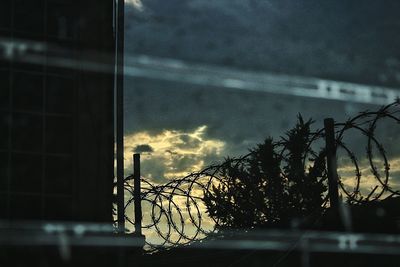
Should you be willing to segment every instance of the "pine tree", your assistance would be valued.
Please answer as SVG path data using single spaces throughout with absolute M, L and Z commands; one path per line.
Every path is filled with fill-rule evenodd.
M 286 137 L 279 144 L 274 142 L 272 138 L 267 138 L 263 143 L 256 146 L 245 160 L 238 161 L 227 159 L 218 171 L 218 176 L 223 178 L 221 183 L 212 187 L 210 191 L 206 193 L 204 199 L 209 215 L 219 221 L 220 226 L 236 228 L 273 227 L 287 227 L 294 218 L 303 219 L 321 211 L 321 207 L 323 203 L 323 196 L 326 191 L 324 183 L 326 176 L 324 150 L 317 154 L 309 148 L 311 120 L 305 122 L 299 114 L 298 121 L 295 127 L 286 133 Z M 306 160 L 311 155 L 309 162 Z M 311 164 L 307 169 L 306 164 Z M 284 150 L 280 150 L 283 146 Z

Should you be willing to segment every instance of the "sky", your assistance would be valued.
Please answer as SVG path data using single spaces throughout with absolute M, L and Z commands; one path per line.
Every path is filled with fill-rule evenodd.
M 382 64 L 399 61 L 399 54 L 392 51 L 392 44 L 377 43 L 376 39 L 386 39 L 396 23 L 398 28 L 399 20 L 389 11 L 394 2 L 388 1 L 388 6 L 368 3 L 364 6 L 352 5 L 353 1 L 338 1 L 334 4 L 320 4 L 310 5 L 310 1 L 298 1 L 297 5 L 289 1 L 224 1 L 206 1 L 192 0 L 186 1 L 128 0 L 126 15 L 126 55 L 146 55 L 184 60 L 194 63 L 198 62 L 221 66 L 232 66 L 243 70 L 270 71 L 306 76 L 329 78 L 366 83 L 371 82 L 359 73 L 378 71 L 369 65 L 358 64 L 357 59 L 363 62 L 380 60 Z M 269 136 L 278 138 L 295 125 L 297 113 L 316 121 L 314 128 L 321 128 L 324 117 L 331 117 L 340 122 L 362 110 L 379 108 L 378 106 L 253 92 L 243 92 L 214 87 L 197 86 L 192 84 L 126 77 L 125 84 L 125 133 L 126 153 L 145 152 L 148 177 L 158 181 L 180 176 L 187 172 L 201 168 L 226 156 L 240 156 Z M 385 82 L 384 75 L 376 75 L 374 84 L 387 86 L 400 81 Z M 387 32 L 380 33 L 375 31 L 383 23 L 389 26 Z M 350 33 L 359 29 L 356 40 L 350 40 Z M 385 51 L 378 50 L 372 54 L 370 50 L 380 44 Z M 222 60 L 221 56 L 236 58 L 234 63 Z M 334 45 L 326 46 L 334 35 L 337 39 Z M 262 57 L 266 61 L 263 66 L 256 62 Z M 127 172 L 130 167 L 130 157 L 126 157 Z M 300 17 L 304 19 L 303 26 L 297 25 Z M 351 62 L 343 62 L 342 58 L 355 59 Z M 400 42 L 397 37 L 393 36 L 392 43 Z M 229 39 L 231 44 L 220 45 Z M 332 11 L 341 11 L 339 16 Z M 289 27 L 284 31 L 282 24 Z M 370 42 L 363 44 L 359 39 Z M 326 33 L 328 23 L 330 32 Z M 327 18 L 319 21 L 322 16 Z M 332 59 L 328 54 L 334 54 Z M 298 68 L 292 65 L 303 66 Z
M 127 0 L 125 34 L 126 56 L 145 55 L 237 69 L 312 77 L 400 88 L 400 36 L 400 20 L 396 12 L 400 7 L 400 1 L 360 1 L 350 0 L 345 1 L 233 0 L 208 1 L 204 0 Z M 180 178 L 194 171 L 198 171 L 213 163 L 220 162 L 227 156 L 233 157 L 242 155 L 269 136 L 278 139 L 295 125 L 297 114 L 314 119 L 313 129 L 322 128 L 324 118 L 332 117 L 340 123 L 364 110 L 376 110 L 380 106 L 256 92 L 249 92 L 161 80 L 127 77 L 125 81 L 125 161 L 126 175 L 132 172 L 131 153 L 142 153 L 142 175 L 155 183 L 162 183 L 175 178 Z M 389 155 L 394 186 L 400 179 L 400 140 L 398 125 L 388 122 L 380 126 L 378 134 Z M 366 139 L 358 133 L 349 133 L 345 140 L 362 163 L 361 170 L 364 177 L 362 189 L 368 191 L 376 185 L 365 157 Z M 339 172 L 346 186 L 354 188 L 354 168 L 350 168 L 343 151 L 339 151 Z M 382 158 L 377 157 L 376 162 L 383 171 Z

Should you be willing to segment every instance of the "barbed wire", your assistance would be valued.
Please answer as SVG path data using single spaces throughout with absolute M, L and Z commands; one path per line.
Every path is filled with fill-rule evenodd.
M 146 247 L 148 251 L 152 251 L 190 244 L 196 241 L 200 241 L 217 232 L 220 223 L 217 219 L 209 217 L 203 200 L 206 194 L 210 192 L 212 185 L 225 184 L 226 180 L 222 171 L 227 166 L 238 166 L 248 159 L 254 152 L 251 152 L 244 156 L 225 160 L 223 164 L 214 164 L 200 171 L 191 173 L 182 178 L 172 180 L 165 184 L 154 184 L 142 177 L 141 182 L 142 187 L 141 196 L 142 205 L 144 209 L 142 227 L 145 234 L 156 235 L 156 238 L 147 238 Z M 341 158 L 348 158 L 347 166 L 353 169 L 354 176 L 353 187 L 346 184 L 350 178 L 339 175 L 339 186 L 341 195 L 346 198 L 349 203 L 354 204 L 380 200 L 395 196 L 400 196 L 400 191 L 396 190 L 391 183 L 390 168 L 390 160 L 382 143 L 377 136 L 378 124 L 385 120 L 396 124 L 400 124 L 400 100 L 374 111 L 368 111 L 362 112 L 342 123 L 335 123 L 335 136 L 337 151 L 343 150 L 345 155 Z M 325 129 L 320 129 L 310 133 L 308 146 L 302 162 L 305 170 L 310 160 L 321 152 L 324 153 L 324 146 Z M 354 130 L 366 138 L 366 161 L 360 160 L 352 150 L 351 145 L 345 141 L 347 136 L 354 138 L 350 131 Z M 126 220 L 133 225 L 135 221 L 129 215 L 134 199 L 133 186 L 131 182 L 134 176 L 128 176 L 125 181 L 125 188 L 130 197 L 125 206 Z M 287 155 L 286 142 L 282 139 L 273 144 L 283 160 Z M 370 183 L 372 179 L 376 183 L 375 187 L 366 190 L 363 179 Z M 361 168 L 366 168 L 365 161 L 369 167 L 372 177 L 362 173 Z M 330 205 L 326 196 L 323 209 Z

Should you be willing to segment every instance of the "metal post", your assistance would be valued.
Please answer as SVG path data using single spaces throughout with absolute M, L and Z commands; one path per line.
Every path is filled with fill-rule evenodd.
M 134 209 L 135 215 L 135 235 L 142 236 L 142 217 L 141 196 L 141 183 L 140 178 L 141 180 L 140 167 L 140 154 L 134 154 L 133 157 L 134 165 L 133 163 L 134 169 L 134 205 L 135 211 Z
M 338 181 L 337 168 L 336 147 L 335 140 L 334 121 L 331 117 L 324 120 L 326 144 L 327 171 L 328 169 L 328 194 L 330 199 L 330 203 L 331 207 L 338 208 Z
M 124 147 L 123 143 L 124 127 L 124 122 L 123 115 L 124 110 L 123 103 L 124 98 L 123 89 L 124 71 L 123 73 L 124 65 L 124 0 L 118 0 L 117 4 L 116 41 L 116 71 L 117 75 L 116 80 L 116 140 L 117 146 L 116 150 L 117 156 L 117 211 L 118 227 L 120 232 L 125 232 L 125 217 L 124 186 Z

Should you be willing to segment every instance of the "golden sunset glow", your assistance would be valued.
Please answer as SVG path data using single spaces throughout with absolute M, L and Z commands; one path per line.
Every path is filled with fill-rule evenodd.
M 192 131 L 186 132 L 175 130 L 164 130 L 159 133 L 153 134 L 146 131 L 129 134 L 124 137 L 124 141 L 125 169 L 127 174 L 132 173 L 132 153 L 142 153 L 141 165 L 142 169 L 142 176 L 154 182 L 160 182 L 166 179 L 180 178 L 194 171 L 198 171 L 210 164 L 212 160 L 216 160 L 223 156 L 222 153 L 226 145 L 223 141 L 206 137 L 207 126 L 200 126 Z
M 142 131 L 124 135 L 125 176 L 133 173 L 132 156 L 135 152 L 141 154 L 141 175 L 154 185 L 167 183 L 172 180 L 182 178 L 193 172 L 200 171 L 215 162 L 221 162 L 229 150 L 229 143 L 208 136 L 207 126 L 203 125 L 188 131 L 169 129 L 156 132 L 148 131 Z M 172 217 L 168 219 L 165 214 L 161 216 L 157 224 L 159 234 L 152 228 L 147 228 L 143 230 L 148 242 L 155 244 L 162 244 L 165 240 L 158 235 L 160 234 L 165 237 L 169 236 L 169 241 L 186 243 L 187 239 L 180 239 L 180 232 L 181 222 L 185 223 L 184 232 L 187 237 L 203 238 L 204 234 L 196 235 L 197 229 L 195 224 L 200 225 L 206 231 L 212 231 L 215 225 L 213 220 L 208 216 L 204 203 L 199 200 L 195 204 L 190 202 L 191 209 L 187 210 L 188 198 L 177 195 L 173 197 L 174 206 L 170 209 Z M 361 194 L 365 197 L 377 186 L 376 194 L 383 187 L 372 173 L 369 161 L 364 157 L 358 161 L 361 178 L 359 189 Z M 356 175 L 354 166 L 349 158 L 338 157 L 338 173 L 344 186 L 350 193 L 354 191 L 356 184 Z M 395 190 L 399 189 L 400 173 L 400 158 L 389 159 L 390 169 L 389 185 Z M 143 225 L 151 225 L 152 211 L 150 202 L 143 202 Z M 385 168 L 383 160 L 376 157 L 373 162 L 380 176 L 385 178 Z M 191 190 L 191 196 L 202 197 L 204 193 L 202 188 L 194 186 Z M 133 218 L 133 206 L 129 205 L 126 211 L 128 217 Z M 169 220 L 173 219 L 178 229 L 172 229 L 169 222 Z M 162 200 L 161 206 L 168 207 L 168 198 Z M 182 184 L 179 189 L 187 191 L 186 185 Z M 192 222 L 192 218 L 197 218 L 201 217 L 201 221 Z M 127 228 L 132 231 L 134 226 L 128 223 Z M 126 192 L 126 199 L 130 198 L 129 192 Z M 156 216 L 161 211 L 156 209 Z M 386 193 L 381 197 L 385 197 L 390 193 Z
M 364 196 L 368 195 L 377 185 L 380 189 L 382 185 L 372 173 L 370 164 L 368 160 L 365 159 L 359 162 L 359 170 L 361 174 L 360 187 L 360 191 Z M 355 166 L 347 162 L 344 164 L 340 164 L 340 160 L 339 162 L 338 173 L 340 177 L 342 182 L 347 190 L 351 191 L 355 189 L 356 183 L 356 179 Z M 390 168 L 389 173 L 389 177 L 388 184 L 392 189 L 396 190 L 400 189 L 399 187 L 400 183 L 400 158 L 388 159 Z M 378 173 L 383 181 L 385 180 L 385 168 L 383 160 L 375 159 L 373 162 L 376 168 Z

